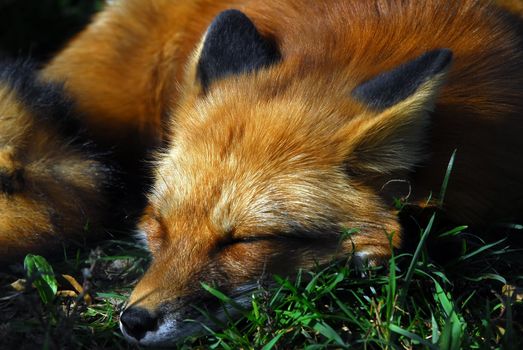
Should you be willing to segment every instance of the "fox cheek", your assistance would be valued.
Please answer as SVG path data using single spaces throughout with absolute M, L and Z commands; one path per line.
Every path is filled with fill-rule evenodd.
M 163 245 L 163 238 L 164 234 L 163 227 L 160 222 L 153 218 L 147 215 L 143 216 L 138 226 L 137 239 L 147 247 L 154 257 L 161 249 Z

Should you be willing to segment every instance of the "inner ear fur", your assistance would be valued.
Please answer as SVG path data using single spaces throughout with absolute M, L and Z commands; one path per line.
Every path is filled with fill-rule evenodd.
M 452 60 L 452 51 L 445 49 L 429 52 L 388 72 L 384 73 L 357 87 L 353 92 L 353 97 L 366 107 L 366 112 L 358 116 L 345 126 L 342 131 L 344 135 L 347 166 L 352 173 L 368 173 L 387 174 L 410 170 L 417 164 L 424 160 L 424 147 L 427 129 L 430 124 L 430 113 L 433 109 L 438 95 L 448 73 Z

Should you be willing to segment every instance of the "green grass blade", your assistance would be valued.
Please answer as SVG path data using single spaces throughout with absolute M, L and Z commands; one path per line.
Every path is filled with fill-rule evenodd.
M 337 332 L 329 325 L 325 322 L 317 322 L 313 327 L 314 331 L 315 330 L 324 336 L 331 341 L 333 341 L 337 344 L 345 347 L 346 345 L 345 343 Z
M 440 238 L 453 236 L 457 236 L 458 235 L 468 228 L 469 227 L 465 225 L 463 226 L 459 226 L 452 229 L 439 235 Z
M 432 342 L 433 344 L 437 344 L 439 340 L 439 328 L 436 320 L 433 313 L 431 313 L 432 338 Z
M 463 255 L 458 258 L 458 261 L 463 261 L 471 258 L 481 253 L 498 245 L 506 241 L 506 238 L 500 240 L 493 243 L 487 244 L 470 253 Z
M 436 299 L 442 307 L 446 316 L 445 326 L 442 332 L 440 345 L 441 349 L 457 350 L 461 348 L 461 345 L 464 334 L 465 324 L 463 320 L 458 315 L 455 308 L 455 305 L 439 283 L 434 280 L 436 290 L 435 297 Z
M 449 181 L 453 166 L 454 166 L 455 157 L 456 155 L 457 149 L 455 149 L 452 154 L 448 164 L 443 183 L 442 184 L 439 197 L 438 199 L 440 207 L 444 202 L 444 200 L 448 186 Z
M 28 254 L 24 260 L 24 268 L 29 278 L 37 290 L 41 299 L 44 304 L 49 304 L 54 298 L 58 290 L 58 283 L 55 277 L 53 269 L 44 257 L 36 255 Z
M 399 300 L 398 304 L 401 309 L 404 304 L 408 291 L 409 287 L 411 283 L 415 268 L 420 256 L 426 240 L 432 228 L 435 219 L 436 213 L 434 213 L 431 218 L 427 226 L 421 236 L 420 241 L 418 244 L 414 254 L 412 257 L 410 264 L 404 279 L 402 288 L 399 295 Z
M 393 332 L 412 340 L 420 344 L 425 346 L 430 349 L 438 350 L 438 347 L 430 342 L 422 338 L 418 335 L 401 328 L 393 324 L 389 324 L 389 329 Z
M 279 340 L 283 335 L 283 333 L 281 333 L 277 335 L 269 342 L 261 349 L 263 350 L 270 350 L 276 345 Z

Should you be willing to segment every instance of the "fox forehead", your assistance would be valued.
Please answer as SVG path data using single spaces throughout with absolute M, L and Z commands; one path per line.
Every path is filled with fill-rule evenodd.
M 323 169 L 292 169 L 288 163 L 284 165 L 290 167 L 278 173 L 247 168 L 245 164 L 239 165 L 231 172 L 225 160 L 224 168 L 215 167 L 209 168 L 204 165 L 199 170 L 201 175 L 197 178 L 189 175 L 193 172 L 187 168 L 179 169 L 182 165 L 174 159 L 163 160 L 170 163 L 170 168 L 161 170 L 163 175 L 158 178 L 150 203 L 155 207 L 158 216 L 167 221 L 170 228 L 181 227 L 187 230 L 198 230 L 202 224 L 215 233 L 240 237 L 264 234 L 306 232 L 325 224 L 332 225 L 333 214 L 340 211 L 332 192 L 335 188 L 340 193 L 350 193 L 350 188 L 343 173 L 335 167 L 329 170 Z M 165 176 L 169 177 L 169 182 L 164 181 Z
M 349 183 L 344 167 L 344 158 L 336 138 L 336 131 L 345 120 L 329 110 L 328 101 L 315 104 L 293 95 L 293 99 L 275 98 L 270 101 L 250 98 L 249 93 L 244 98 L 236 88 L 229 98 L 213 95 L 199 102 L 192 108 L 182 108 L 180 119 L 174 127 L 174 138 L 168 151 L 161 156 L 157 170 L 155 186 L 149 201 L 160 217 L 181 220 L 205 220 L 215 231 L 242 236 L 266 232 L 308 231 L 324 224 L 331 226 L 344 202 L 355 192 Z

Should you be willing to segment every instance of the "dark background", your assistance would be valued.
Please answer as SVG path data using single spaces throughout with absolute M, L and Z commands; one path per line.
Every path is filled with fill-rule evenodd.
M 45 62 L 55 54 L 67 41 L 88 24 L 93 14 L 103 6 L 104 0 L 0 0 L 0 55 L 14 57 L 30 57 L 40 62 Z

